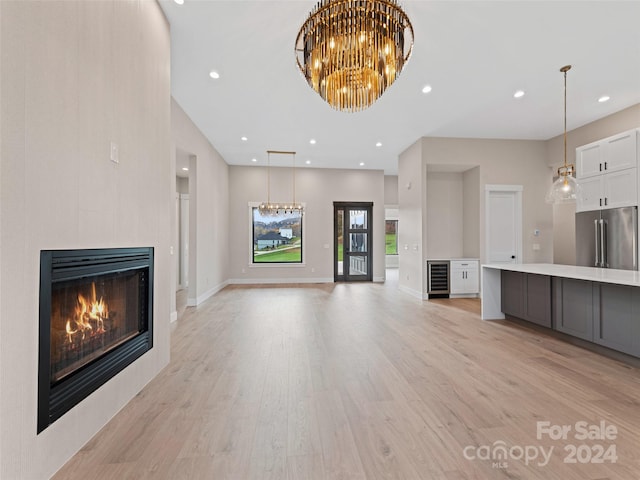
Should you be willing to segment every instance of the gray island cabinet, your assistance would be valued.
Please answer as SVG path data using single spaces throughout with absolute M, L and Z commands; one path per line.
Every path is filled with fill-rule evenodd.
M 503 270 L 501 277 L 501 286 L 502 310 L 505 314 L 548 327 L 552 327 L 551 312 L 551 276 Z
M 640 357 L 640 272 L 546 264 L 514 264 L 510 265 L 482 265 L 482 318 L 486 320 L 505 318 L 505 315 L 529 321 L 621 352 Z

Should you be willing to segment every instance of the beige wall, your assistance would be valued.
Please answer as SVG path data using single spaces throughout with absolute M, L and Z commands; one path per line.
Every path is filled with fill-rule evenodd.
M 482 262 L 485 256 L 485 225 L 484 202 L 485 186 L 492 184 L 523 185 L 523 263 L 551 262 L 552 258 L 553 237 L 552 226 L 552 209 L 544 200 L 546 188 L 550 181 L 550 171 L 546 163 L 546 150 L 544 141 L 440 138 L 422 138 L 423 159 L 427 164 L 446 165 L 466 165 L 479 167 L 479 203 L 480 207 L 479 222 L 479 256 Z M 540 243 L 540 251 L 533 251 L 533 243 Z M 533 234 L 534 229 L 540 230 L 540 236 L 536 238 Z
M 568 132 L 567 137 L 567 163 L 575 163 L 575 148 L 640 126 L 640 103 L 633 106 Z M 554 263 L 574 265 L 576 260 L 575 255 L 575 204 L 554 206 L 553 216 L 554 234 Z M 564 147 L 563 134 L 546 141 L 547 153 L 547 164 L 553 166 L 553 174 L 564 159 Z
M 480 187 L 480 167 L 475 167 L 463 172 L 463 251 L 462 256 L 466 258 L 480 258 L 480 202 L 481 198 Z
M 334 281 L 333 247 L 333 201 L 373 201 L 373 281 L 382 281 L 384 277 L 385 254 L 384 239 L 384 171 L 362 170 L 296 168 L 296 200 L 305 204 L 303 244 L 304 265 L 288 266 L 251 266 L 252 241 L 249 202 L 267 201 L 267 168 L 256 166 L 229 166 L 230 213 L 229 230 L 230 282 L 235 283 L 297 282 Z M 270 200 L 274 202 L 288 202 L 292 200 L 292 172 L 290 168 L 277 168 L 271 167 L 271 191 Z
M 385 203 L 387 205 L 398 205 L 398 175 L 384 175 L 384 181 Z
M 172 156 L 175 164 L 175 154 L 188 154 L 190 158 L 188 187 L 190 216 L 189 227 L 190 248 L 189 261 L 189 283 L 188 304 L 197 305 L 225 286 L 229 276 L 228 234 L 229 216 L 229 167 L 221 156 L 209 142 L 172 97 L 171 102 L 171 112 Z M 174 222 L 173 228 L 178 229 Z
M 448 168 L 468 171 L 462 178 L 463 195 L 461 213 L 465 225 L 462 233 L 462 255 L 484 259 L 485 254 L 484 225 L 484 204 L 485 186 L 490 184 L 523 185 L 523 263 L 551 262 L 553 242 L 552 221 L 552 209 L 544 200 L 546 188 L 550 181 L 550 170 L 546 163 L 546 144 L 542 141 L 442 138 L 422 138 L 399 156 L 399 173 L 400 249 L 400 286 L 413 293 L 423 291 L 425 269 L 418 271 L 429 257 L 421 252 L 430 252 L 430 242 L 439 241 L 434 239 L 432 229 L 438 228 L 429 221 L 429 212 L 439 209 L 448 210 L 450 199 L 444 199 L 439 195 L 431 195 L 428 179 L 434 172 L 427 172 L 427 166 L 433 166 L 443 172 Z M 533 243 L 540 243 L 540 251 L 533 251 Z M 539 229 L 541 233 L 537 238 L 533 236 L 534 229 Z M 457 199 L 455 209 L 461 210 Z M 406 189 L 410 181 L 412 188 Z M 437 249 L 443 248 L 438 242 Z M 456 244 L 456 252 L 461 248 Z
M 174 209 L 175 173 L 170 160 L 170 31 L 158 3 L 143 0 L 124 2 L 66 2 L 58 1 L 0 2 L 1 58 L 1 118 L 0 295 L 0 479 L 47 479 L 160 371 L 169 361 L 169 325 L 172 263 L 169 254 L 171 235 L 169 219 Z M 154 348 L 41 433 L 36 436 L 38 335 L 39 250 L 131 246 L 155 246 L 154 319 Z M 111 140 L 118 144 L 120 163 L 116 166 L 109 158 Z
M 419 298 L 423 298 L 423 290 L 425 270 L 423 263 L 425 259 L 423 255 L 423 249 L 426 244 L 426 237 L 424 229 L 423 213 L 426 208 L 426 168 L 422 160 L 422 142 L 418 141 L 399 155 L 398 169 L 399 236 L 398 240 L 399 258 L 399 289 Z
M 445 259 L 463 257 L 463 173 L 437 172 L 428 171 L 426 179 L 426 210 L 425 219 L 427 223 L 426 259 Z

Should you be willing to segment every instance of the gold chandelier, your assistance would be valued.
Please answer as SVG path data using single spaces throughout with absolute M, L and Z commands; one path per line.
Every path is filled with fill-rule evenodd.
M 263 216 L 272 216 L 296 212 L 303 216 L 304 210 L 304 206 L 296 201 L 295 168 L 295 151 L 282 151 L 268 150 L 267 153 L 268 157 L 267 162 L 267 201 L 261 203 L 258 207 L 259 213 Z M 271 202 L 270 197 L 270 160 L 271 154 L 286 155 L 291 155 L 293 159 L 292 176 L 293 180 L 292 185 L 292 203 L 283 203 Z
M 352 112 L 363 110 L 372 105 L 397 78 L 412 52 L 414 38 L 413 29 L 408 17 L 395 0 L 321 0 L 311 12 L 298 34 L 295 47 L 298 66 L 312 88 L 335 109 Z

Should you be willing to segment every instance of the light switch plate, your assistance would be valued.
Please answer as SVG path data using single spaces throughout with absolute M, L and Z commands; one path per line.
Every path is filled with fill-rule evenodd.
M 110 142 L 110 160 L 115 163 L 119 163 L 119 155 L 118 146 L 114 141 Z

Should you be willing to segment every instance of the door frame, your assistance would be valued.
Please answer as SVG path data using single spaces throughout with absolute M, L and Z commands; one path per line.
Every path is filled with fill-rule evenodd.
M 333 220 L 334 226 L 334 232 L 333 236 L 334 250 L 333 258 L 334 268 L 334 282 L 346 282 L 373 281 L 373 227 L 372 223 L 373 217 L 373 202 L 333 202 L 334 208 Z M 367 231 L 367 274 L 363 275 L 351 276 L 347 274 L 348 268 L 346 261 L 346 256 L 347 252 L 344 247 L 344 242 L 348 234 L 346 226 L 349 222 L 346 222 L 346 214 L 343 218 L 343 274 L 338 276 L 338 242 L 336 241 L 338 232 L 338 219 L 337 210 L 367 210 L 367 229 L 363 229 Z
M 523 185 L 497 185 L 487 184 L 485 187 L 485 262 L 489 263 L 490 253 L 490 232 L 491 218 L 490 197 L 492 193 L 510 193 L 514 194 L 515 200 L 515 210 L 516 216 L 515 223 L 516 237 L 515 241 L 516 247 L 516 263 L 523 263 L 523 243 L 522 220 L 522 199 Z

